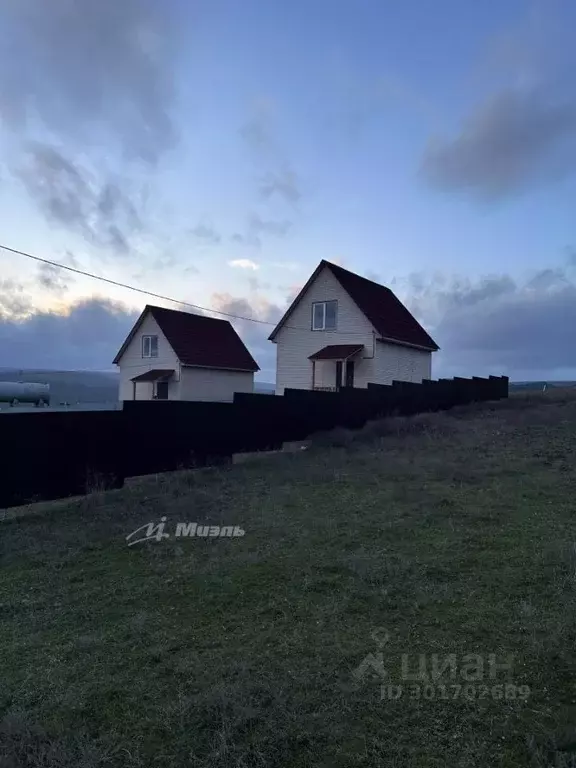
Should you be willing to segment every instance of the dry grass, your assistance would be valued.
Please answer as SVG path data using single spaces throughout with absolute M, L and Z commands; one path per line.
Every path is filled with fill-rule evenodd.
M 473 768 L 567 765 L 574 748 L 576 568 L 573 455 L 576 447 L 576 399 L 555 393 L 370 425 L 352 436 L 318 436 L 310 450 L 252 464 L 145 478 L 123 489 L 41 507 L 1 524 L 0 641 L 0 767 L 61 768 L 104 766 L 203 766 L 207 768 L 403 766 Z M 389 683 L 402 684 L 401 657 L 438 654 L 515 656 L 508 681 L 531 689 L 528 700 L 443 698 L 380 700 L 378 679 L 357 680 L 352 673 L 368 654 L 382 652 Z M 246 536 L 234 539 L 168 539 L 127 548 L 125 536 L 139 526 L 164 516 L 168 532 L 180 521 L 243 526 Z

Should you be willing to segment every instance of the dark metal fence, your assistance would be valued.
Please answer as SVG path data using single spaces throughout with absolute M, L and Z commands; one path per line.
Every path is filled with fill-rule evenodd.
M 360 428 L 370 419 L 448 409 L 460 404 L 508 397 L 508 377 L 486 378 L 426 380 L 420 384 L 396 381 L 389 385 L 369 384 L 366 389 L 346 388 L 333 392 L 287 389 L 283 396 L 237 393 L 233 403 L 156 401 L 126 401 L 121 411 L 34 413 L 16 414 L 0 420 L 0 437 L 2 448 L 0 483 L 0 507 L 77 495 L 100 487 L 121 488 L 126 477 L 225 462 L 236 452 L 279 449 L 284 442 L 304 439 L 313 433 L 338 427 Z

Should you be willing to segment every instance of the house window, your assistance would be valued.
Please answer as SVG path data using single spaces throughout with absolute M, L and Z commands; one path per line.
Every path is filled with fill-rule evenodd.
M 146 335 L 142 337 L 142 358 L 153 358 L 158 357 L 158 336 Z
M 321 302 L 316 302 L 312 304 L 312 330 L 336 330 L 337 310 L 337 303 L 336 299 L 331 301 Z

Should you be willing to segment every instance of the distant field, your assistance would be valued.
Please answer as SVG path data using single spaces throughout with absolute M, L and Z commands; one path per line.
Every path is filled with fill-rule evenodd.
M 50 385 L 51 405 L 56 406 L 63 401 L 71 404 L 86 403 L 96 404 L 101 403 L 115 403 L 118 399 L 119 376 L 117 372 L 32 370 L 6 369 L 0 369 L 0 381 L 14 381 L 46 383 Z
M 43 407 L 36 407 L 33 405 L 19 405 L 12 407 L 6 403 L 0 403 L 0 415 L 34 412 L 39 414 L 53 412 L 108 410 L 116 410 L 121 409 L 122 405 L 120 402 L 115 402 L 93 403 L 78 403 L 68 406 L 62 405 L 58 405 Z
M 51 410 L 87 410 L 114 409 L 118 407 L 119 387 L 119 373 L 115 371 L 62 371 L 0 368 L 0 381 L 46 383 L 50 385 Z M 274 394 L 275 385 L 271 383 L 255 381 L 255 392 Z M 12 412 L 16 409 L 10 409 L 9 404 L 0 402 L 0 413 Z M 32 406 L 18 406 L 17 413 L 36 409 Z M 61 403 L 68 403 L 68 406 L 60 406 Z
M 358 435 L 342 430 L 318 436 L 311 451 L 242 465 L 149 478 L 126 489 L 27 510 L 27 515 L 0 523 L 0 765 L 51 768 L 204 766 L 208 768 L 353 768 L 459 768 L 568 766 L 576 750 L 576 516 L 574 512 L 574 454 L 576 450 L 576 393 L 557 391 L 435 414 L 372 423 Z M 239 538 L 174 538 L 177 522 L 241 526 L 247 533 Z M 403 679 L 402 657 L 414 676 L 422 654 L 428 671 L 435 660 L 455 659 L 456 676 L 417 681 Z M 133 530 L 165 515 L 170 538 L 128 547 L 124 538 Z M 403 687 L 398 698 L 381 698 L 381 684 Z M 489 677 L 491 655 L 511 667 Z
M 544 387 L 548 388 L 563 389 L 572 388 L 576 387 L 576 381 L 529 381 L 527 382 L 510 382 L 509 386 L 511 391 L 530 390 L 535 390 L 542 391 Z

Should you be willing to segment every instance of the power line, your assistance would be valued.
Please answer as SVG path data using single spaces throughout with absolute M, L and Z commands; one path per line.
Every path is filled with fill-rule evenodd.
M 247 321 L 263 325 L 276 327 L 278 323 L 238 315 L 204 307 L 188 302 L 159 294 L 98 275 L 64 264 L 40 257 L 27 252 L 9 247 L 0 243 L 0 249 L 10 253 L 26 257 L 37 262 L 68 271 L 83 276 L 145 295 L 205 312 L 212 313 L 238 320 Z M 283 327 L 289 329 L 310 332 L 310 327 L 301 327 L 285 325 Z M 366 336 L 357 332 L 342 332 L 348 336 Z
M 169 297 L 117 281 L 60 263 L 56 262 L 16 249 L 0 244 L 0 249 L 18 255 L 26 257 L 35 261 L 68 271 L 77 274 L 107 283 L 111 285 L 133 291 L 159 299 L 200 310 L 205 312 L 209 312 L 240 320 L 248 321 L 269 326 L 276 326 L 278 323 L 233 314 L 204 307 L 188 302 Z

